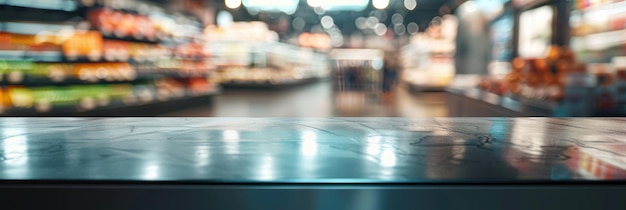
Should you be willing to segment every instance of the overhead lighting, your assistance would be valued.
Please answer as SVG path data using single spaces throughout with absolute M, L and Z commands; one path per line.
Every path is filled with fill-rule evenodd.
M 250 11 L 264 11 L 279 12 L 283 12 L 287 14 L 292 14 L 296 11 L 299 0 L 242 0 L 242 4 Z
M 404 18 L 401 14 L 397 13 L 393 15 L 392 18 L 392 23 L 395 24 L 402 24 L 404 20 Z
M 355 24 L 358 29 L 363 29 L 367 28 L 367 18 L 361 17 L 360 17 L 355 20 Z
M 347 10 L 360 11 L 366 8 L 368 3 L 369 3 L 369 0 L 307 0 L 308 5 L 312 7 L 316 8 L 320 7 L 327 11 L 342 10 Z
M 387 7 L 389 4 L 389 0 L 373 0 L 372 3 L 374 7 L 374 8 L 379 9 L 383 9 L 387 8 Z
M 237 8 L 241 6 L 242 2 L 241 0 L 225 0 L 225 5 L 229 8 L 233 9 Z
M 234 22 L 232 14 L 227 11 L 219 11 L 217 17 L 217 22 L 218 26 L 223 27 L 229 27 Z
M 412 22 L 407 25 L 407 32 L 408 32 L 412 35 L 413 35 L 419 32 L 419 27 L 416 23 Z
M 417 4 L 416 0 L 404 0 L 404 5 L 406 9 L 411 11 L 415 9 L 417 5 Z
M 373 29 L 379 22 L 378 18 L 374 17 L 369 17 L 368 19 L 367 17 L 366 23 L 367 27 L 371 28 Z
M 383 36 L 387 31 L 387 26 L 381 23 L 378 23 L 375 27 L 375 33 L 379 36 Z
M 307 0 L 307 4 L 311 7 L 318 7 L 322 6 L 322 1 L 324 0 Z
M 396 34 L 400 36 L 405 34 L 406 32 L 406 28 L 405 26 L 401 24 L 396 24 L 398 25 L 394 25 L 394 31 Z
M 323 28 L 332 28 L 330 27 L 334 26 L 334 21 L 332 17 L 328 16 L 323 16 L 321 20 L 321 24 Z

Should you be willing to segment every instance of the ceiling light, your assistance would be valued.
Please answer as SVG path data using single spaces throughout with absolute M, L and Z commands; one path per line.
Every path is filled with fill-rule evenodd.
M 419 27 L 416 23 L 412 22 L 407 25 L 407 31 L 412 35 L 413 35 L 419 32 Z
M 417 5 L 417 4 L 416 0 L 404 0 L 404 5 L 407 10 L 411 10 L 411 11 L 415 9 Z
M 403 16 L 401 14 L 397 13 L 393 15 L 392 18 L 392 23 L 395 24 L 402 24 L 404 20 Z
M 334 21 L 332 17 L 328 16 L 324 16 L 323 18 L 322 16 L 321 23 L 322 27 L 326 28 L 330 28 L 334 25 Z
M 387 28 L 385 24 L 380 23 L 378 24 L 377 24 L 375 28 L 375 32 L 378 36 L 382 36 L 383 35 L 387 32 Z
M 367 18 L 361 17 L 360 17 L 355 20 L 355 24 L 358 29 L 365 29 L 367 26 Z
M 318 7 L 322 6 L 322 0 L 307 0 L 307 4 L 311 7 Z
M 374 17 L 368 17 L 366 21 L 366 25 L 370 28 L 374 28 L 379 22 L 378 18 Z
M 372 3 L 374 7 L 374 8 L 379 9 L 383 9 L 387 8 L 387 7 L 389 4 L 389 0 L 373 0 Z
M 398 25 L 394 25 L 394 32 L 398 35 L 404 35 L 406 31 L 406 27 L 405 26 L 401 24 L 396 24 Z
M 241 0 L 225 0 L 225 5 L 229 8 L 234 9 L 240 7 L 242 3 Z
M 302 31 L 304 28 L 306 24 L 306 22 L 303 18 L 297 17 L 292 21 L 292 27 L 298 31 Z

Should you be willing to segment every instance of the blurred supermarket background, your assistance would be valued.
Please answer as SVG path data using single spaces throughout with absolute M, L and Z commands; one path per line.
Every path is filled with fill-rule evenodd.
M 413 117 L 626 116 L 626 1 L 620 0 L 0 0 L 0 116 L 196 116 L 219 117 Z

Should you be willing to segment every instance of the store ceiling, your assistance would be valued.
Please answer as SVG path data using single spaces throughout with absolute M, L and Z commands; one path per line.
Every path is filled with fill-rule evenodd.
M 305 21 L 305 26 L 301 31 L 290 27 L 289 33 L 292 34 L 302 32 L 315 32 L 320 26 L 320 21 L 323 16 L 330 16 L 334 19 L 334 24 L 340 29 L 343 34 L 351 34 L 355 32 L 363 32 L 356 27 L 355 20 L 359 17 L 367 17 L 372 16 L 374 11 L 379 11 L 378 16 L 382 15 L 383 22 L 388 26 L 392 26 L 391 16 L 396 13 L 400 13 L 404 18 L 403 24 L 406 25 L 413 22 L 419 25 L 420 30 L 424 30 L 433 18 L 445 13 L 451 13 L 458 5 L 467 0 L 417 0 L 417 6 L 413 11 L 408 11 L 404 5 L 404 0 L 390 0 L 388 7 L 383 10 L 377 10 L 372 5 L 372 0 L 370 0 L 367 8 L 361 11 L 328 11 L 323 14 L 318 14 L 307 4 L 307 0 L 300 0 L 298 7 L 295 13 L 291 15 L 287 15 L 279 12 L 264 12 L 257 14 L 251 14 L 242 6 L 236 9 L 230 9 L 226 7 L 224 0 L 150 0 L 154 2 L 164 3 L 174 1 L 182 2 L 183 1 L 200 1 L 205 3 L 219 12 L 223 10 L 228 11 L 233 15 L 235 21 L 255 21 L 260 20 L 270 24 L 275 24 L 281 20 L 291 22 L 298 17 Z

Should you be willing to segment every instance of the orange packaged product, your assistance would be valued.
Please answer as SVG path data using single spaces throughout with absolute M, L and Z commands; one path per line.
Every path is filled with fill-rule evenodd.
M 119 20 L 117 23 L 115 30 L 115 35 L 118 37 L 125 37 L 132 36 L 136 30 L 136 25 L 137 27 L 135 16 L 130 14 L 119 13 Z
M 11 46 L 12 45 L 11 40 L 11 34 L 9 33 L 4 32 L 0 32 L 0 49 L 9 49 Z
M 93 61 L 100 60 L 102 56 L 103 50 L 103 40 L 102 36 L 99 32 L 95 31 L 88 31 L 84 32 L 78 32 L 74 33 L 71 37 L 64 42 L 62 46 L 63 52 L 67 58 L 71 60 L 75 60 L 81 57 L 86 57 Z

